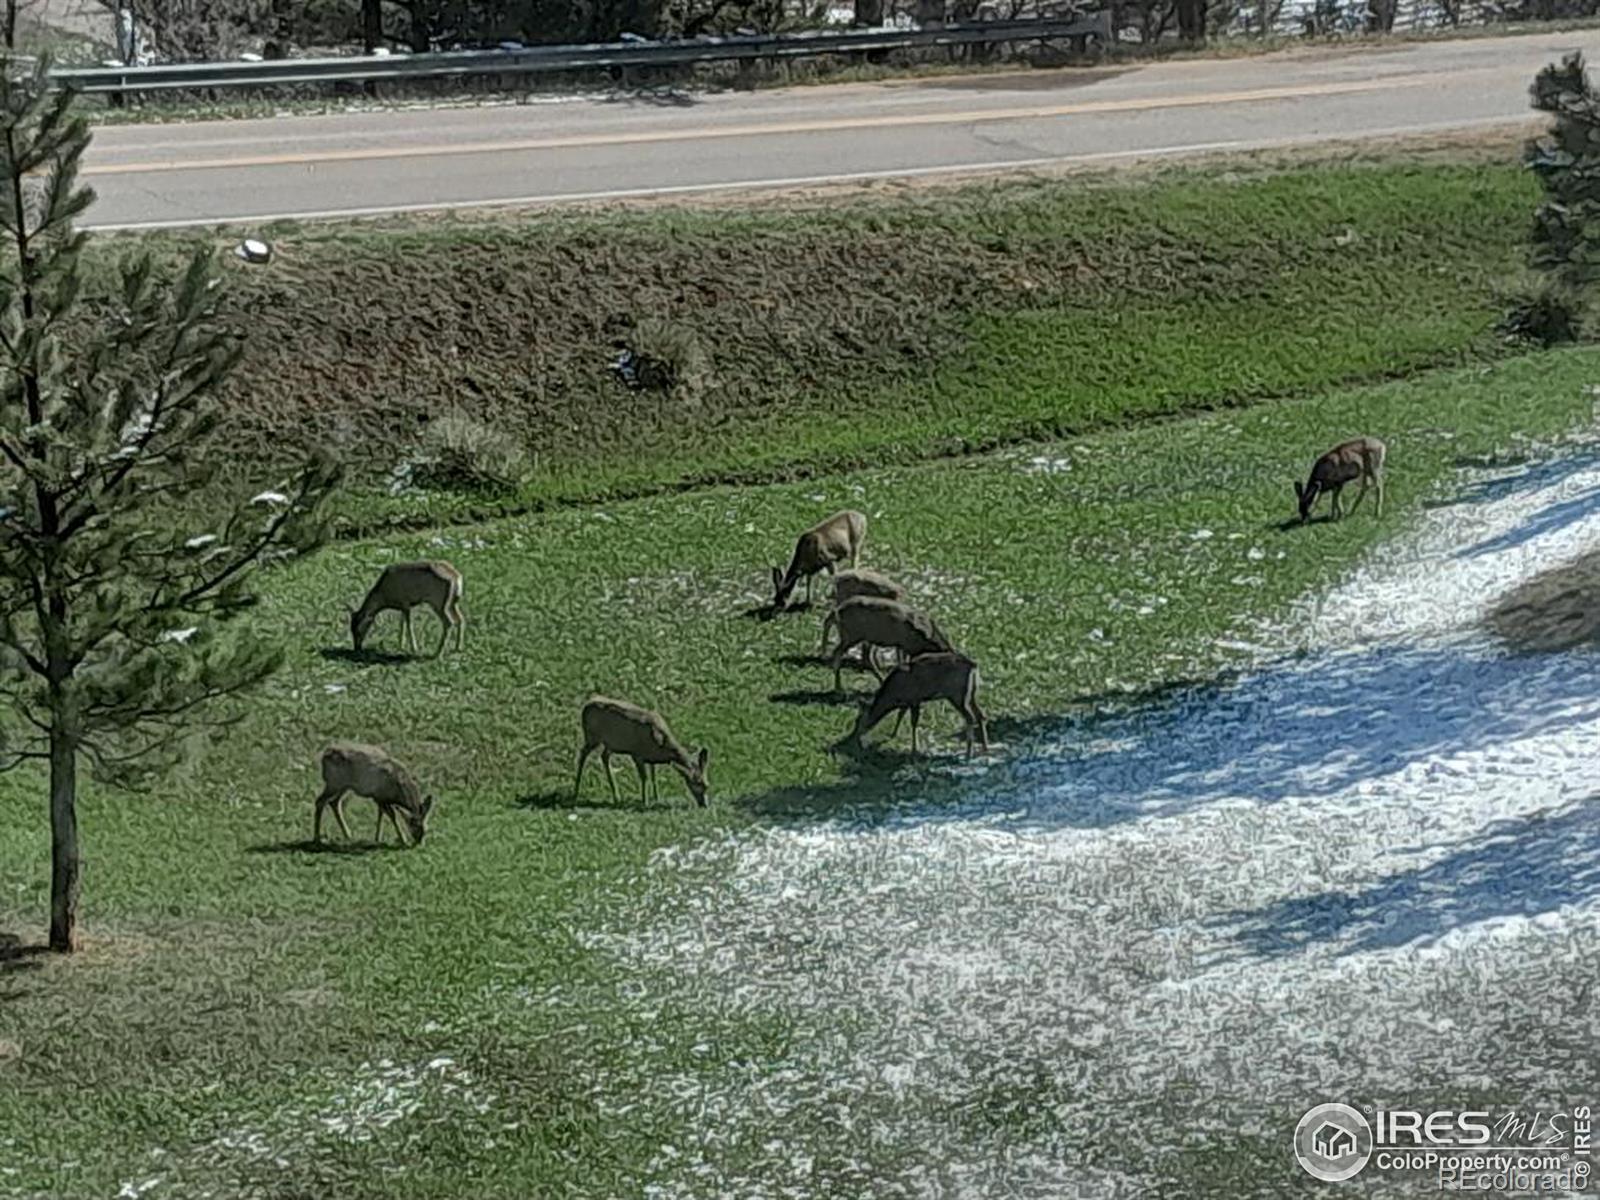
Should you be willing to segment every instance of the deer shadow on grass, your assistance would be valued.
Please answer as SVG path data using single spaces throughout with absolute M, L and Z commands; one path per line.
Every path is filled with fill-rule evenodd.
M 660 812 L 672 806 L 667 781 L 662 779 L 662 798 L 660 802 L 639 800 L 637 786 L 637 773 L 630 768 L 626 773 L 627 781 L 634 786 L 631 792 L 622 780 L 618 779 L 618 798 L 613 800 L 603 778 L 593 778 L 591 772 L 585 772 L 585 790 L 575 797 L 571 787 L 553 788 L 517 797 L 510 806 L 532 812 L 626 812 L 643 813 Z
M 1335 519 L 1329 510 L 1313 515 L 1304 522 L 1296 515 L 1277 521 L 1267 522 L 1264 529 L 1282 534 L 1313 527 L 1335 523 Z M 1346 508 L 1344 516 L 1349 517 L 1349 512 Z
M 813 602 L 801 600 L 780 606 L 772 602 L 758 605 L 742 610 L 740 614 L 743 618 L 765 622 L 769 622 L 780 616 L 792 614 L 805 614 L 814 608 Z
M 400 666 L 428 660 L 429 656 L 425 654 L 413 654 L 391 651 L 366 649 L 356 651 L 348 647 L 324 647 L 319 652 L 320 656 L 328 661 L 363 667 L 384 666 Z
M 409 848 L 403 844 L 392 842 L 379 843 L 370 839 L 353 838 L 347 841 L 342 839 L 324 839 L 321 843 L 308 838 L 291 841 L 260 843 L 247 848 L 247 854 L 291 854 L 355 856 Z
M 837 691 L 831 689 L 800 689 L 784 692 L 773 693 L 767 698 L 773 703 L 795 706 L 816 705 L 834 707 L 855 707 L 858 695 L 865 699 L 871 699 L 861 693 L 843 689 Z

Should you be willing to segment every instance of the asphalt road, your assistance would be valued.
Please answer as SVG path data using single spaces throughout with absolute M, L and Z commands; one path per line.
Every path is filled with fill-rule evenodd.
M 1527 90 L 1535 71 L 1569 51 L 1600 52 L 1600 31 L 1571 32 L 1098 69 L 1073 69 L 649 100 L 602 99 L 102 128 L 96 135 L 84 171 L 100 198 L 84 224 L 100 228 L 157 227 L 567 201 L 1020 167 L 1466 127 L 1532 118 Z

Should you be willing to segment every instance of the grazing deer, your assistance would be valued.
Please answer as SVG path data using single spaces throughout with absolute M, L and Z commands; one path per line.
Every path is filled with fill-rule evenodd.
M 661 799 L 655 772 L 656 764 L 667 764 L 678 770 L 695 802 L 702 807 L 706 806 L 708 748 L 702 747 L 693 756 L 680 744 L 659 714 L 624 701 L 595 695 L 588 698 L 581 710 L 583 744 L 579 755 L 573 796 L 577 798 L 587 759 L 596 748 L 600 749 L 602 763 L 614 800 L 619 800 L 610 760 L 613 753 L 632 757 L 639 775 L 642 801 L 647 800 L 646 781 L 654 788 L 655 799 Z
M 832 576 L 838 564 L 848 558 L 851 569 L 857 567 L 866 532 L 867 517 L 855 510 L 844 510 L 834 514 L 799 536 L 787 571 L 782 573 L 776 565 L 771 568 L 774 591 L 773 610 L 783 610 L 802 576 L 806 582 L 806 600 L 810 604 L 813 577 L 824 569 Z
M 384 817 L 388 817 L 402 843 L 419 845 L 425 836 L 427 818 L 434 806 L 434 796 L 425 796 L 408 770 L 380 747 L 340 740 L 329 745 L 322 753 L 320 766 L 325 788 L 316 800 L 313 841 L 320 843 L 323 812 L 330 805 L 345 840 L 351 837 L 341 807 L 348 792 L 374 800 L 378 808 L 378 819 L 374 839 L 380 843 Z M 409 842 L 396 813 L 404 813 L 411 836 Z
M 1386 445 L 1374 437 L 1359 437 L 1339 444 L 1321 456 L 1313 466 L 1308 483 L 1303 486 L 1295 480 L 1301 524 L 1309 521 L 1311 510 L 1318 496 L 1325 491 L 1331 492 L 1332 518 L 1338 521 L 1342 516 L 1340 494 L 1344 485 L 1360 477 L 1361 489 L 1349 512 L 1354 512 L 1366 493 L 1369 481 L 1376 485 L 1376 515 L 1381 517 L 1383 490 L 1383 470 L 1386 454 Z
M 837 610 L 838 606 L 858 596 L 870 596 L 903 602 L 906 598 L 906 591 L 902 586 L 879 573 L 865 568 L 840 571 L 833 578 L 833 602 L 824 620 L 819 655 L 825 653 L 830 634 L 837 622 Z
M 418 650 L 411 614 L 412 607 L 425 603 L 435 611 L 441 621 L 441 635 L 433 656 L 441 654 L 450 633 L 454 630 L 457 650 L 463 646 L 465 617 L 461 605 L 463 590 L 462 576 L 451 564 L 436 559 L 392 564 L 383 570 L 358 609 L 350 610 L 350 630 L 356 652 L 360 653 L 367 635 L 377 616 L 384 611 L 398 610 L 403 620 L 402 641 L 413 653 Z
M 916 752 L 921 705 L 931 701 L 944 699 L 960 713 L 965 723 L 967 754 L 970 758 L 973 750 L 973 732 L 976 728 L 985 753 L 989 750 L 985 717 L 977 702 L 977 692 L 980 681 L 977 663 L 957 652 L 940 652 L 917 656 L 888 673 L 870 702 L 863 701 L 849 739 L 859 745 L 864 735 L 893 711 L 896 720 L 889 737 L 897 734 L 902 713 L 910 710 L 912 749 Z
M 929 617 L 902 602 L 878 597 L 858 596 L 839 605 L 834 612 L 841 637 L 831 660 L 835 674 L 834 691 L 841 691 L 841 666 L 847 652 L 858 645 L 864 646 L 866 663 L 878 674 L 872 655 L 873 648 L 879 646 L 891 647 L 901 652 L 903 658 L 912 658 L 922 654 L 953 651 L 953 645 Z

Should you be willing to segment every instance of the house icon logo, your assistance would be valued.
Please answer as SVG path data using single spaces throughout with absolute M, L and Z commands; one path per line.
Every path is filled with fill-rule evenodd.
M 1374 1141 L 1371 1128 L 1364 1116 L 1351 1106 L 1339 1103 L 1326 1103 L 1312 1108 L 1299 1121 L 1294 1134 L 1295 1157 L 1305 1172 L 1320 1180 L 1334 1182 L 1351 1178 L 1364 1168 L 1372 1154 Z

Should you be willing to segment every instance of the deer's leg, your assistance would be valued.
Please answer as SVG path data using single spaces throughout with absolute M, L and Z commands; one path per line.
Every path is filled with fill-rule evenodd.
M 948 698 L 951 705 L 963 719 L 967 758 L 972 756 L 974 741 L 974 731 L 981 726 L 981 716 L 977 714 L 975 701 L 968 700 L 964 703 L 953 698 Z M 987 745 L 985 741 L 985 749 L 987 752 Z
M 904 709 L 897 708 L 895 711 L 895 719 L 894 724 L 887 738 L 891 740 L 897 735 L 904 713 Z
M 621 802 L 611 767 L 611 753 L 609 747 L 602 747 L 602 763 L 614 801 Z
M 456 648 L 459 652 L 464 646 L 464 628 L 466 619 L 458 596 L 450 601 L 450 613 L 454 623 L 454 630 L 456 638 Z
M 383 823 L 386 813 L 386 809 L 381 804 L 377 806 L 377 820 L 373 842 L 380 845 L 382 844 L 382 833 Z
M 325 787 L 323 791 L 317 798 L 315 804 L 313 843 L 320 843 L 321 839 L 320 831 L 325 808 L 335 801 L 341 793 L 332 787 Z
M 918 751 L 918 735 L 920 716 L 920 705 L 911 705 L 910 710 L 911 738 L 913 754 Z
M 836 608 L 830 608 L 823 622 L 821 642 L 819 646 L 818 655 L 820 656 L 826 653 L 830 632 L 836 621 Z
M 841 631 L 841 640 L 835 651 L 832 664 L 835 673 L 834 688 L 835 693 L 842 691 L 841 673 L 842 669 L 842 662 L 847 652 L 855 647 L 858 643 L 846 642 Z
M 1381 468 L 1375 470 L 1373 474 L 1376 491 L 1376 516 L 1381 517 L 1383 500 L 1384 483 Z
M 596 747 L 593 743 L 583 745 L 579 753 L 573 795 L 575 801 L 578 797 L 581 783 L 587 759 Z
M 977 726 L 981 746 L 986 755 L 989 751 L 989 743 L 987 738 L 986 717 L 979 706 L 975 695 L 968 700 L 970 711 L 970 718 L 974 720 Z
M 641 803 L 648 803 L 648 781 L 649 773 L 644 762 L 636 758 L 635 763 L 641 789 Z
M 399 821 L 395 809 L 391 808 L 388 812 L 389 818 L 402 845 L 409 846 L 413 843 L 409 834 Z
M 415 647 L 414 634 L 411 617 L 411 612 L 409 607 L 401 610 L 402 626 L 402 649 L 408 651 L 414 651 Z
M 438 658 L 442 653 L 448 637 L 452 631 L 452 623 L 448 614 L 448 605 L 440 609 L 437 614 L 441 624 L 439 639 L 432 657 Z
M 334 815 L 341 831 L 343 838 L 347 841 L 351 840 L 352 836 L 343 815 L 342 808 L 345 798 L 345 792 L 339 792 L 332 804 Z
M 1361 479 L 1358 494 L 1349 511 L 1352 515 L 1356 510 L 1363 499 L 1368 489 L 1369 475 L 1364 473 Z

